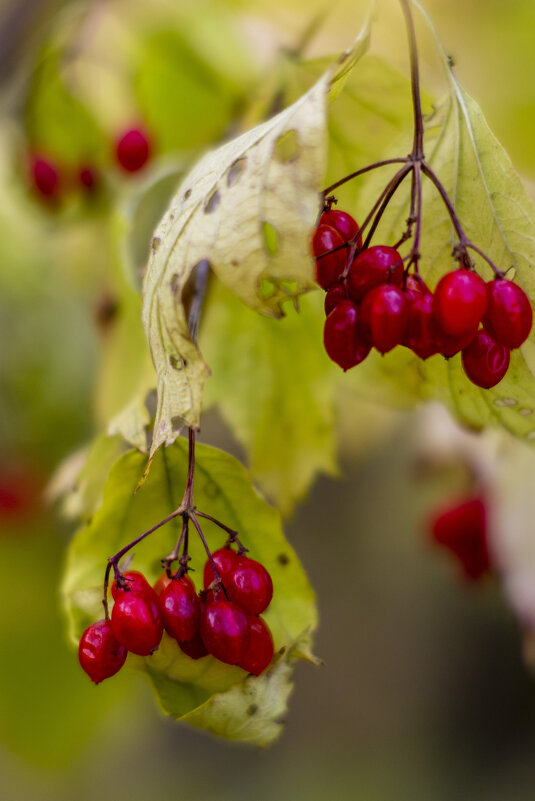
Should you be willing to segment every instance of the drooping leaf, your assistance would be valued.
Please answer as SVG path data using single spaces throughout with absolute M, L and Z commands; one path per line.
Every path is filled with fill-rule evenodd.
M 469 238 L 490 257 L 500 270 L 515 269 L 510 274 L 531 298 L 535 298 L 535 209 L 506 152 L 491 132 L 478 105 L 457 83 L 442 53 L 448 73 L 450 92 L 426 124 L 426 151 L 428 160 L 447 190 Z M 413 387 L 416 397 L 442 400 L 460 419 L 474 427 L 503 426 L 517 436 L 533 440 L 535 436 L 533 417 L 535 410 L 535 336 L 533 332 L 523 347 L 511 354 L 511 366 L 505 378 L 492 390 L 479 389 L 468 380 L 462 368 L 460 354 L 447 361 L 436 355 L 424 362 L 399 350 L 383 358 L 373 353 L 365 365 L 351 372 L 350 381 L 365 394 L 375 390 L 367 378 L 383 371 L 387 372 L 392 402 L 397 403 L 397 392 L 405 394 L 407 386 Z M 457 240 L 445 206 L 429 181 L 424 178 L 423 219 L 420 250 L 422 255 L 420 268 L 424 278 L 433 289 L 440 276 L 456 266 L 451 253 Z M 379 228 L 374 242 L 394 243 L 403 232 L 408 211 L 409 181 L 395 197 Z M 376 175 L 364 181 L 365 191 L 359 202 L 368 209 L 389 177 Z M 475 254 L 476 268 L 485 280 L 492 278 L 492 272 L 484 260 Z
M 324 316 L 322 293 L 313 293 L 301 299 L 299 314 L 290 308 L 284 320 L 277 321 L 258 315 L 219 284 L 212 289 L 206 309 L 200 344 L 213 371 L 206 393 L 207 406 L 216 402 L 225 420 L 247 452 L 252 476 L 285 515 L 291 511 L 295 502 L 303 496 L 319 470 L 332 474 L 336 471 L 333 391 L 335 387 L 336 368 L 326 355 L 321 341 Z M 239 343 L 239 347 L 231 347 L 228 343 Z
M 243 466 L 229 455 L 207 446 L 197 445 L 195 499 L 197 507 L 238 531 L 251 556 L 261 561 L 273 576 L 274 598 L 264 616 L 273 633 L 276 651 L 289 650 L 272 668 L 273 672 L 257 679 L 247 679 L 243 670 L 225 665 L 210 657 L 195 661 L 183 654 L 174 640 L 165 635 L 158 651 L 146 659 L 129 656 L 130 663 L 148 672 L 167 712 L 180 719 L 202 706 L 193 722 L 223 736 L 236 735 L 240 718 L 245 728 L 251 701 L 246 705 L 243 698 L 258 697 L 265 724 L 244 737 L 254 742 L 267 741 L 279 732 L 273 720 L 278 718 L 288 692 L 287 665 L 300 655 L 306 657 L 311 633 L 316 623 L 314 595 L 298 559 L 282 533 L 279 514 L 265 503 L 255 491 Z M 63 588 L 63 595 L 69 616 L 71 637 L 76 643 L 86 625 L 102 616 L 102 584 L 107 558 L 178 506 L 185 485 L 187 472 L 187 447 L 182 439 L 156 455 L 149 477 L 136 495 L 134 491 L 144 467 L 145 457 L 137 451 L 129 451 L 113 466 L 105 488 L 103 504 L 87 526 L 76 534 L 69 549 Z M 172 550 L 178 531 L 176 521 L 159 529 L 135 548 L 133 565 L 153 581 L 161 572 L 160 559 Z M 193 531 L 190 537 L 191 564 L 197 571 L 192 574 L 198 588 L 206 555 Z M 227 535 L 210 522 L 200 520 L 211 550 L 224 544 Z M 291 646 L 303 636 L 306 642 L 292 651 Z M 231 697 L 218 697 L 234 687 Z M 234 722 L 228 724 L 229 714 Z
M 143 320 L 158 378 L 158 404 L 151 454 L 161 445 L 173 442 L 183 424 L 198 426 L 204 382 L 210 371 L 190 337 L 182 296 L 188 280 L 199 262 L 207 260 L 221 281 L 252 308 L 267 315 L 281 316 L 281 302 L 313 288 L 313 273 L 309 247 L 310 232 L 320 207 L 319 193 L 326 163 L 326 95 L 335 80 L 344 78 L 366 45 L 365 33 L 357 47 L 343 56 L 308 92 L 285 111 L 204 157 L 184 180 L 154 236 L 144 287 Z

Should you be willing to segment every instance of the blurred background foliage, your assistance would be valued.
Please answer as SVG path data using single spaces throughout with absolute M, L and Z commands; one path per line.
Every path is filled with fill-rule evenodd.
M 87 2 L 2 0 L 0 16 L 0 79 L 4 112 L 0 126 L 0 387 L 0 568 L 3 586 L 0 631 L 4 646 L 0 669 L 0 763 L 2 798 L 51 800 L 166 797 L 312 800 L 329 794 L 339 799 L 532 799 L 535 780 L 535 686 L 524 667 L 516 625 L 492 582 L 476 592 L 459 582 L 449 564 L 424 543 L 425 520 L 434 503 L 468 484 L 461 467 L 422 476 L 413 434 L 418 427 L 417 413 L 389 411 L 346 393 L 338 408 L 343 480 L 321 478 L 286 526 L 317 591 L 322 619 L 316 649 L 327 664 L 322 669 L 300 666 L 286 732 L 280 742 L 265 754 L 214 741 L 161 718 L 141 677 L 127 673 L 95 689 L 87 680 L 67 644 L 57 594 L 65 544 L 72 530 L 40 499 L 53 470 L 66 455 L 86 445 L 128 398 L 146 363 L 146 349 L 138 328 L 139 286 L 147 240 L 178 177 L 207 146 L 233 134 L 278 106 L 280 89 L 296 78 L 295 50 L 313 58 L 344 49 L 361 24 L 365 2 L 305 0 L 138 1 Z M 531 0 L 426 0 L 426 5 L 468 91 L 480 102 L 489 122 L 529 184 L 535 177 L 535 56 L 532 43 L 535 7 Z M 155 157 L 139 175 L 124 175 L 114 163 L 113 142 L 122 130 L 138 123 L 146 126 L 154 143 Z M 406 50 L 395 0 L 383 0 L 371 50 L 406 71 Z M 382 148 L 408 115 L 410 101 L 388 83 L 384 92 L 370 85 L 369 104 L 385 118 L 372 141 Z M 65 177 L 59 202 L 52 204 L 31 189 L 28 158 L 40 151 L 64 164 Z M 356 111 L 339 130 L 340 151 L 375 156 Z M 214 409 L 207 414 L 201 438 L 244 456 L 221 417 Z M 422 71 L 429 91 L 440 93 L 440 68 L 423 40 Z M 86 192 L 73 177 L 84 164 L 96 167 L 96 187 Z

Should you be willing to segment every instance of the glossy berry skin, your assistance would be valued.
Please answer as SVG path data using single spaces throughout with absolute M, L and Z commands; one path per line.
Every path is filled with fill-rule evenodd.
M 352 263 L 347 276 L 347 290 L 350 298 L 357 303 L 361 302 L 366 294 L 375 287 L 387 283 L 401 288 L 403 277 L 403 263 L 400 255 L 394 248 L 387 246 L 372 246 L 358 254 Z
M 530 302 L 524 291 L 517 285 L 511 281 L 499 278 L 487 283 L 487 308 L 483 321 L 484 327 L 495 341 L 510 349 L 519 348 L 527 338 L 531 330 L 533 321 L 533 314 Z
M 329 226 L 337 231 L 345 242 L 354 241 L 359 249 L 362 247 L 362 238 L 358 234 L 360 229 L 358 224 L 354 218 L 349 214 L 341 210 L 332 209 L 329 211 L 324 211 L 321 216 L 319 221 L 319 225 L 325 225 Z
M 348 249 L 344 246 L 344 241 L 339 233 L 334 229 L 329 226 L 321 225 L 315 231 L 312 243 L 312 247 L 313 253 L 316 259 L 316 278 L 317 282 L 324 290 L 328 290 L 332 285 L 336 283 L 343 273 L 347 265 Z M 341 249 L 331 253 L 328 252 L 341 246 Z
M 510 351 L 504 346 L 496 342 L 483 328 L 478 333 L 470 345 L 462 351 L 462 363 L 465 372 L 470 381 L 480 387 L 487 389 L 494 387 L 503 379 L 508 369 L 510 361 Z
M 151 151 L 150 141 L 147 133 L 137 127 L 124 132 L 117 141 L 116 146 L 116 157 L 119 164 L 125 171 L 133 173 L 142 169 L 149 159 Z
M 424 360 L 439 352 L 439 344 L 441 333 L 433 314 L 433 298 L 430 293 L 422 294 L 409 303 L 407 321 L 403 341 L 403 345 L 409 348 L 420 358 Z
M 458 560 L 465 576 L 471 580 L 479 579 L 491 571 L 491 561 L 488 548 L 486 521 L 486 511 L 484 502 L 479 496 L 467 498 L 459 503 L 439 511 L 431 522 L 431 536 L 434 541 L 451 551 Z
M 171 581 L 160 596 L 160 604 L 164 627 L 168 634 L 180 642 L 190 640 L 195 636 L 199 629 L 201 610 L 201 604 L 192 580 L 185 574 L 180 578 Z
M 389 284 L 382 284 L 369 292 L 364 299 L 360 308 L 359 329 L 363 339 L 373 346 L 380 352 L 384 354 L 402 342 L 407 324 L 409 309 L 409 305 L 402 290 Z
M 217 550 L 212 553 L 212 558 L 216 565 L 224 583 L 225 578 L 235 565 L 238 557 L 237 553 L 229 547 L 226 546 Z M 214 580 L 214 573 L 210 562 L 208 559 L 204 567 L 203 579 L 204 587 L 207 590 Z
M 471 331 L 466 334 L 459 336 L 451 336 L 446 334 L 439 328 L 440 332 L 438 338 L 438 352 L 447 359 L 452 357 L 463 350 L 471 344 L 478 333 Z
M 462 268 L 451 272 L 442 277 L 438 283 L 434 295 L 434 304 L 433 309 L 438 324 L 445 334 L 456 337 L 476 333 L 485 312 L 487 304 L 487 293 L 485 283 L 477 274 L 466 269 Z
M 273 595 L 273 584 L 270 574 L 262 564 L 257 561 L 246 556 L 238 556 L 234 567 L 225 579 L 225 586 L 230 600 L 235 603 L 249 614 L 259 615 L 268 607 Z
M 333 309 L 343 300 L 348 299 L 347 292 L 344 284 L 340 283 L 336 283 L 328 290 L 325 296 L 324 307 L 326 316 L 328 316 Z
M 224 600 L 215 600 L 203 606 L 201 617 L 201 637 L 209 653 L 221 661 L 227 664 L 237 665 L 244 659 L 249 640 L 249 627 L 246 613 L 233 602 Z
M 118 642 L 112 630 L 111 622 L 107 620 L 101 620 L 90 625 L 84 632 L 80 641 L 78 653 L 80 665 L 89 676 L 93 682 L 97 684 L 106 679 L 116 674 L 124 664 L 127 657 L 127 649 Z
M 208 655 L 209 653 L 203 641 L 199 630 L 192 639 L 184 642 L 178 642 L 179 647 L 186 655 L 195 660 L 202 658 Z
M 116 600 L 124 593 L 130 593 L 146 595 L 155 601 L 155 594 L 153 589 L 143 574 L 135 570 L 123 572 L 123 578 L 127 585 L 128 589 L 124 589 L 119 586 L 115 580 L 112 585 L 111 592 L 113 599 Z
M 411 302 L 431 293 L 429 289 L 423 280 L 417 278 L 412 274 L 406 276 L 404 289 L 403 290 L 408 301 Z
M 39 156 L 35 156 L 32 160 L 30 166 L 32 183 L 36 191 L 45 198 L 49 200 L 57 199 L 60 187 L 60 177 L 58 168 L 51 159 Z
M 330 313 L 325 321 L 324 332 L 324 346 L 329 357 L 345 371 L 359 364 L 369 355 L 370 345 L 363 341 L 358 328 L 358 311 L 356 305 L 347 299 L 339 303 Z
M 170 584 L 173 579 L 168 577 L 165 570 L 158 578 L 154 584 L 153 588 L 157 596 L 160 597 L 165 588 Z
M 158 602 L 138 593 L 130 592 L 121 592 L 113 607 L 111 618 L 113 632 L 118 641 L 133 653 L 143 656 L 151 654 L 158 646 L 161 640 L 163 632 L 163 624 Z
M 260 675 L 269 665 L 273 659 L 274 651 L 273 639 L 269 628 L 263 619 L 260 617 L 248 615 L 249 631 L 249 643 L 247 649 L 243 658 L 239 664 L 239 667 L 256 676 Z

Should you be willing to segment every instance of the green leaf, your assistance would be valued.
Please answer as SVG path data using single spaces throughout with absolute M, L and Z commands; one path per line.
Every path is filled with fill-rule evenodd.
M 236 437 L 246 450 L 253 478 L 284 514 L 291 512 L 295 502 L 303 497 L 318 472 L 336 473 L 333 391 L 335 387 L 336 368 L 326 355 L 321 341 L 324 317 L 322 292 L 313 293 L 301 299 L 299 314 L 290 308 L 286 317 L 279 321 L 258 315 L 218 283 L 211 291 L 205 314 L 200 344 L 214 373 L 207 385 L 206 404 L 216 403 Z M 239 343 L 239 348 L 230 347 L 228 343 Z
M 283 708 L 288 690 L 288 671 L 279 666 L 300 657 L 309 658 L 307 651 L 311 632 L 317 623 L 314 595 L 296 555 L 284 538 L 278 512 L 267 505 L 255 491 L 243 466 L 229 455 L 204 445 L 197 445 L 195 498 L 198 508 L 237 530 L 251 555 L 266 566 L 273 578 L 274 598 L 264 616 L 273 633 L 276 652 L 286 652 L 267 674 L 258 678 L 248 678 L 242 669 L 225 665 L 210 657 L 195 661 L 183 654 L 174 640 L 165 634 L 159 650 L 149 658 L 129 656 L 129 663 L 148 672 L 165 711 L 178 718 L 198 710 L 192 722 L 223 736 L 236 737 L 242 719 L 244 738 L 254 742 L 269 741 L 279 732 L 274 722 Z M 187 475 L 187 446 L 181 438 L 171 447 L 157 453 L 149 476 L 136 495 L 134 491 L 145 465 L 146 457 L 135 451 L 127 452 L 113 467 L 105 487 L 103 504 L 89 524 L 76 534 L 69 548 L 63 586 L 63 595 L 69 618 L 71 638 L 77 642 L 84 628 L 92 621 L 102 616 L 102 584 L 107 558 L 178 506 Z M 135 549 L 133 565 L 153 581 L 161 572 L 160 559 L 172 550 L 179 531 L 175 522 L 159 529 Z M 191 534 L 190 541 L 194 581 L 199 585 L 206 556 L 198 539 Z M 251 694 L 259 699 L 265 724 L 251 729 L 246 727 Z M 212 551 L 224 544 L 226 535 L 207 520 L 203 528 Z M 226 692 L 234 687 L 231 697 L 214 697 Z M 301 647 L 292 647 L 304 637 Z
M 280 114 L 204 157 L 184 180 L 154 236 L 144 287 L 143 320 L 158 378 L 158 403 L 151 455 L 164 443 L 168 445 L 174 441 L 184 423 L 195 427 L 199 424 L 203 387 L 210 370 L 190 337 L 182 296 L 188 280 L 199 263 L 206 259 L 222 282 L 252 308 L 267 315 L 281 316 L 281 302 L 290 297 L 295 297 L 314 287 L 309 246 L 310 232 L 320 208 L 319 193 L 326 163 L 326 97 L 333 80 L 346 73 L 346 64 L 355 62 L 358 46 L 324 74 L 311 90 Z M 287 148 L 288 136 L 295 137 L 298 147 Z
M 458 84 L 448 67 L 450 92 L 426 124 L 426 151 L 428 160 L 447 190 L 469 238 L 504 271 L 514 266 L 515 280 L 531 298 L 535 298 L 535 209 L 507 154 L 491 132 L 478 105 Z M 487 426 L 502 426 L 517 436 L 535 441 L 535 332 L 524 346 L 511 354 L 511 366 L 505 378 L 492 390 L 479 389 L 468 380 L 463 371 L 460 354 L 447 361 L 436 355 L 424 362 L 406 354 L 394 354 L 384 359 L 375 354 L 368 358 L 365 369 L 352 370 L 350 381 L 366 395 L 376 388 L 367 382 L 381 371 L 387 371 L 391 402 L 397 405 L 399 392 L 405 395 L 408 386 L 416 398 L 441 400 L 463 421 L 476 428 Z M 456 267 L 451 253 L 457 240 L 445 207 L 432 185 L 424 177 L 423 192 L 423 220 L 420 249 L 422 256 L 420 271 L 432 289 L 444 273 Z M 408 213 L 409 181 L 394 199 L 378 230 L 375 241 L 393 243 L 403 231 Z M 360 201 L 365 209 L 370 207 L 388 179 L 389 172 L 366 179 L 364 193 Z M 476 268 L 486 281 L 492 277 L 491 268 L 475 254 Z

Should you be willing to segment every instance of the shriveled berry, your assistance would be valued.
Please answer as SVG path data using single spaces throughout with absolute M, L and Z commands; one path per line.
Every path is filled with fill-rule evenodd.
M 347 278 L 347 288 L 349 297 L 357 303 L 361 302 L 366 294 L 376 286 L 387 283 L 401 288 L 403 277 L 403 263 L 400 254 L 392 247 L 379 245 L 368 248 L 357 255 L 350 266 Z
M 362 246 L 362 238 L 358 234 L 360 229 L 358 224 L 354 218 L 346 212 L 336 209 L 332 209 L 322 213 L 319 221 L 319 225 L 326 225 L 335 229 L 340 235 L 344 242 L 355 241 L 359 250 Z
M 121 594 L 131 592 L 136 594 L 146 595 L 155 601 L 155 594 L 153 589 L 145 577 L 141 572 L 132 570 L 121 574 L 126 587 L 121 587 L 115 579 L 112 585 L 111 593 L 114 600 L 117 600 Z
M 508 369 L 510 361 L 510 350 L 498 343 L 484 330 L 480 330 L 470 345 L 462 351 L 462 363 L 465 372 L 470 381 L 480 387 L 488 389 L 498 384 L 504 377 Z
M 208 652 L 221 661 L 227 664 L 240 664 L 246 652 L 249 640 L 249 627 L 246 613 L 233 602 L 224 600 L 216 600 L 203 606 L 201 617 L 201 635 Z
M 363 300 L 359 316 L 359 329 L 363 339 L 384 354 L 402 342 L 407 324 L 409 306 L 402 290 L 390 284 L 381 284 L 369 292 Z
M 325 297 L 324 306 L 326 316 L 343 300 L 348 298 L 345 284 L 337 283 L 332 286 L 327 292 Z
M 362 362 L 370 352 L 370 345 L 363 341 L 358 328 L 358 311 L 356 305 L 348 300 L 343 300 L 332 310 L 325 321 L 324 332 L 324 343 L 325 349 L 330 358 L 335 362 L 345 371 Z
M 50 158 L 46 158 L 42 156 L 34 156 L 31 162 L 31 176 L 34 188 L 45 198 L 51 200 L 56 199 L 59 193 L 60 185 L 60 176 L 58 167 Z
M 101 620 L 90 625 L 84 632 L 80 640 L 78 653 L 80 665 L 94 683 L 99 683 L 117 673 L 124 664 L 127 657 L 127 649 L 120 644 L 113 633 L 110 620 Z
M 243 658 L 238 665 L 243 669 L 252 674 L 258 676 L 266 669 L 273 659 L 274 649 L 273 639 L 270 629 L 262 618 L 256 616 L 248 615 L 249 631 L 249 643 Z
M 433 314 L 433 299 L 431 293 L 423 294 L 414 298 L 409 304 L 406 328 L 402 344 L 409 348 L 422 359 L 426 359 L 439 352 L 439 345 L 441 333 Z
M 139 128 L 133 128 L 123 133 L 116 142 L 116 153 L 117 161 L 124 170 L 128 172 L 135 172 L 143 168 L 149 159 L 151 152 L 151 146 L 150 139 L 147 133 Z
M 212 558 L 220 574 L 223 581 L 227 575 L 233 568 L 238 557 L 237 553 L 229 547 L 226 546 L 217 550 L 212 553 Z M 207 560 L 204 567 L 203 579 L 204 587 L 207 590 L 215 579 L 214 572 L 210 560 Z
M 341 236 L 335 229 L 325 225 L 320 225 L 316 230 L 313 237 L 312 246 L 313 253 L 316 259 L 316 279 L 319 285 L 325 290 L 329 289 L 334 283 L 336 283 L 346 268 L 348 256 L 348 249 L 344 246 L 344 241 Z M 332 253 L 329 252 L 336 248 L 342 248 Z
M 487 304 L 486 284 L 475 272 L 462 268 L 451 272 L 442 277 L 438 283 L 434 295 L 434 313 L 440 327 L 446 335 L 457 336 L 462 336 L 472 332 L 475 334 L 483 317 Z
M 513 282 L 506 279 L 497 278 L 487 284 L 487 308 L 483 321 L 484 327 L 495 341 L 510 349 L 519 348 L 527 338 L 531 330 L 533 321 L 533 314 L 530 302 L 523 289 Z
M 261 563 L 246 556 L 238 556 L 235 565 L 226 578 L 225 585 L 230 600 L 235 602 L 240 608 L 253 615 L 261 614 L 268 607 L 273 595 L 273 584 L 270 574 Z
M 171 581 L 160 596 L 160 604 L 164 626 L 168 634 L 180 642 L 190 640 L 195 636 L 199 629 L 201 610 L 201 604 L 192 580 L 185 574 L 180 578 Z
M 460 502 L 440 510 L 434 517 L 430 526 L 431 536 L 434 541 L 448 549 L 458 560 L 466 577 L 475 581 L 491 571 L 491 561 L 488 548 L 485 503 L 480 496 L 465 498 Z
M 209 653 L 203 641 L 199 630 L 192 639 L 184 642 L 178 642 L 179 647 L 186 655 L 195 660 L 202 658 L 208 655 Z
M 111 619 L 113 633 L 118 641 L 133 653 L 144 656 L 153 652 L 158 646 L 161 640 L 163 632 L 163 624 L 158 603 L 143 595 L 132 592 L 121 592 L 113 607 Z

